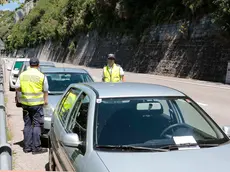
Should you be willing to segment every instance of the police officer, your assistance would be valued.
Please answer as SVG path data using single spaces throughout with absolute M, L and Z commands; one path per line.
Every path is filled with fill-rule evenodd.
M 30 68 L 27 70 L 21 73 L 18 80 L 17 81 L 16 86 L 16 90 L 21 92 L 20 102 L 22 105 L 23 111 L 24 129 L 23 134 L 24 132 L 24 146 L 23 151 L 26 153 L 32 152 L 32 154 L 38 154 L 43 153 L 48 151 L 47 149 L 41 148 L 41 142 L 40 138 L 41 132 L 41 126 L 42 126 L 44 122 L 43 105 L 47 105 L 48 103 L 48 85 L 47 78 L 38 70 L 39 64 L 39 60 L 36 58 L 31 58 L 29 64 L 30 62 Z
M 115 63 L 115 59 L 116 59 L 114 54 L 108 54 L 107 62 L 108 60 L 108 62 L 106 66 L 105 65 L 103 69 L 102 80 L 104 82 L 121 82 L 123 81 L 124 83 L 124 72 L 121 66 Z
M 62 110 L 61 116 L 62 116 L 67 113 L 69 112 L 69 111 L 72 107 L 77 97 L 77 95 L 71 92 L 70 92 L 68 96 L 67 97 L 66 101 L 64 103 Z

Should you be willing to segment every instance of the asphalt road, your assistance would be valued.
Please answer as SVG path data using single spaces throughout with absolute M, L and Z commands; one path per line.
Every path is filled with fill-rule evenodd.
M 25 154 L 23 151 L 23 131 L 24 125 L 22 113 L 22 108 L 17 108 L 15 104 L 15 92 L 10 92 L 9 89 L 9 73 L 7 70 L 5 74 L 6 78 L 4 87 L 5 89 L 5 98 L 7 110 L 8 120 L 8 126 L 10 130 L 12 136 L 11 145 L 12 143 L 13 157 L 13 170 L 17 170 L 19 171 L 23 170 L 30 171 L 38 170 L 41 171 L 45 171 L 47 167 L 48 161 L 48 153 L 46 153 L 38 155 L 32 155 L 31 153 Z M 7 63 L 6 67 L 11 65 L 11 63 Z
M 170 77 L 160 76 L 148 74 L 141 74 L 126 72 L 125 74 L 126 82 L 136 82 L 149 83 L 158 84 L 171 87 L 178 90 L 183 92 L 194 100 L 221 126 L 226 125 L 230 125 L 230 85 L 202 81 L 189 79 L 185 79 Z M 77 67 L 86 69 L 96 81 L 101 81 L 102 69 L 90 68 L 82 66 L 78 66 L 70 64 L 62 63 L 55 63 L 60 67 Z
M 127 82 L 136 82 L 151 83 L 163 85 L 171 87 L 181 91 L 185 93 L 194 100 L 220 125 L 230 125 L 230 86 L 222 84 L 200 81 L 193 80 L 189 79 L 182 79 L 170 77 L 157 76 L 148 74 L 139 74 L 127 72 L 126 71 L 125 76 Z M 12 142 L 13 146 L 12 146 L 14 153 L 14 170 L 44 170 L 47 165 L 48 161 L 48 153 L 40 155 L 36 155 L 28 154 L 23 153 L 21 145 L 22 145 L 23 136 L 22 129 L 23 131 L 22 109 L 16 107 L 14 101 L 15 92 L 9 92 L 8 85 L 8 77 L 9 73 L 7 70 L 6 75 L 5 94 L 7 101 L 7 112 L 9 116 L 9 120 L 10 128 L 12 132 L 13 136 Z M 93 77 L 96 81 L 100 81 L 101 77 L 102 69 L 89 68 L 82 66 L 75 66 L 71 64 L 55 63 L 60 67 L 77 67 L 86 69 Z M 11 65 L 11 63 L 7 63 L 7 67 Z

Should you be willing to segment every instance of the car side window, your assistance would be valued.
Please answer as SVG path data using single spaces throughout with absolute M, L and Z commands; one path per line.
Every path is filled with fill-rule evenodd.
M 183 100 L 176 100 L 177 105 L 180 110 L 183 117 L 185 123 L 201 131 L 206 131 L 209 135 L 214 137 L 215 138 L 219 137 L 217 135 L 211 127 L 206 121 L 204 117 L 202 117 L 202 115 L 190 104 L 185 102 L 187 101 Z
M 67 132 L 71 133 L 75 133 L 78 134 L 80 141 L 86 141 L 87 120 L 88 115 L 89 105 L 90 100 L 88 95 L 87 94 L 83 92 L 79 97 L 75 104 L 68 120 L 68 123 L 66 128 Z
M 69 113 L 77 98 L 80 93 L 80 90 L 75 88 L 70 88 L 68 92 L 66 94 L 61 101 L 60 106 L 59 104 L 58 114 L 59 118 L 63 125 L 65 124 L 68 114 Z

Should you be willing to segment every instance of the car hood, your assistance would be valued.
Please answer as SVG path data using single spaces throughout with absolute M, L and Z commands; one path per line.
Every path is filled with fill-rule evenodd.
M 157 171 L 166 172 L 176 172 L 180 171 L 193 172 L 205 172 L 203 171 L 214 172 L 218 171 L 221 172 L 226 172 L 229 167 L 230 155 L 230 144 L 213 148 L 205 148 L 193 150 L 186 150 L 166 152 L 123 152 L 119 153 L 115 152 L 106 152 L 98 151 L 97 153 L 98 155 L 110 172 L 118 172 L 122 171 L 127 172 L 153 172 Z
M 53 108 L 55 108 L 60 99 L 62 95 L 63 94 L 60 94 L 56 95 L 48 95 L 48 104 Z

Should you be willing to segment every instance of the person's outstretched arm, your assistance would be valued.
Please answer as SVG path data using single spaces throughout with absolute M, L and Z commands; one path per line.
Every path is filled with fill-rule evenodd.
M 121 81 L 124 82 L 125 82 L 124 71 L 122 67 L 120 67 L 120 73 Z

